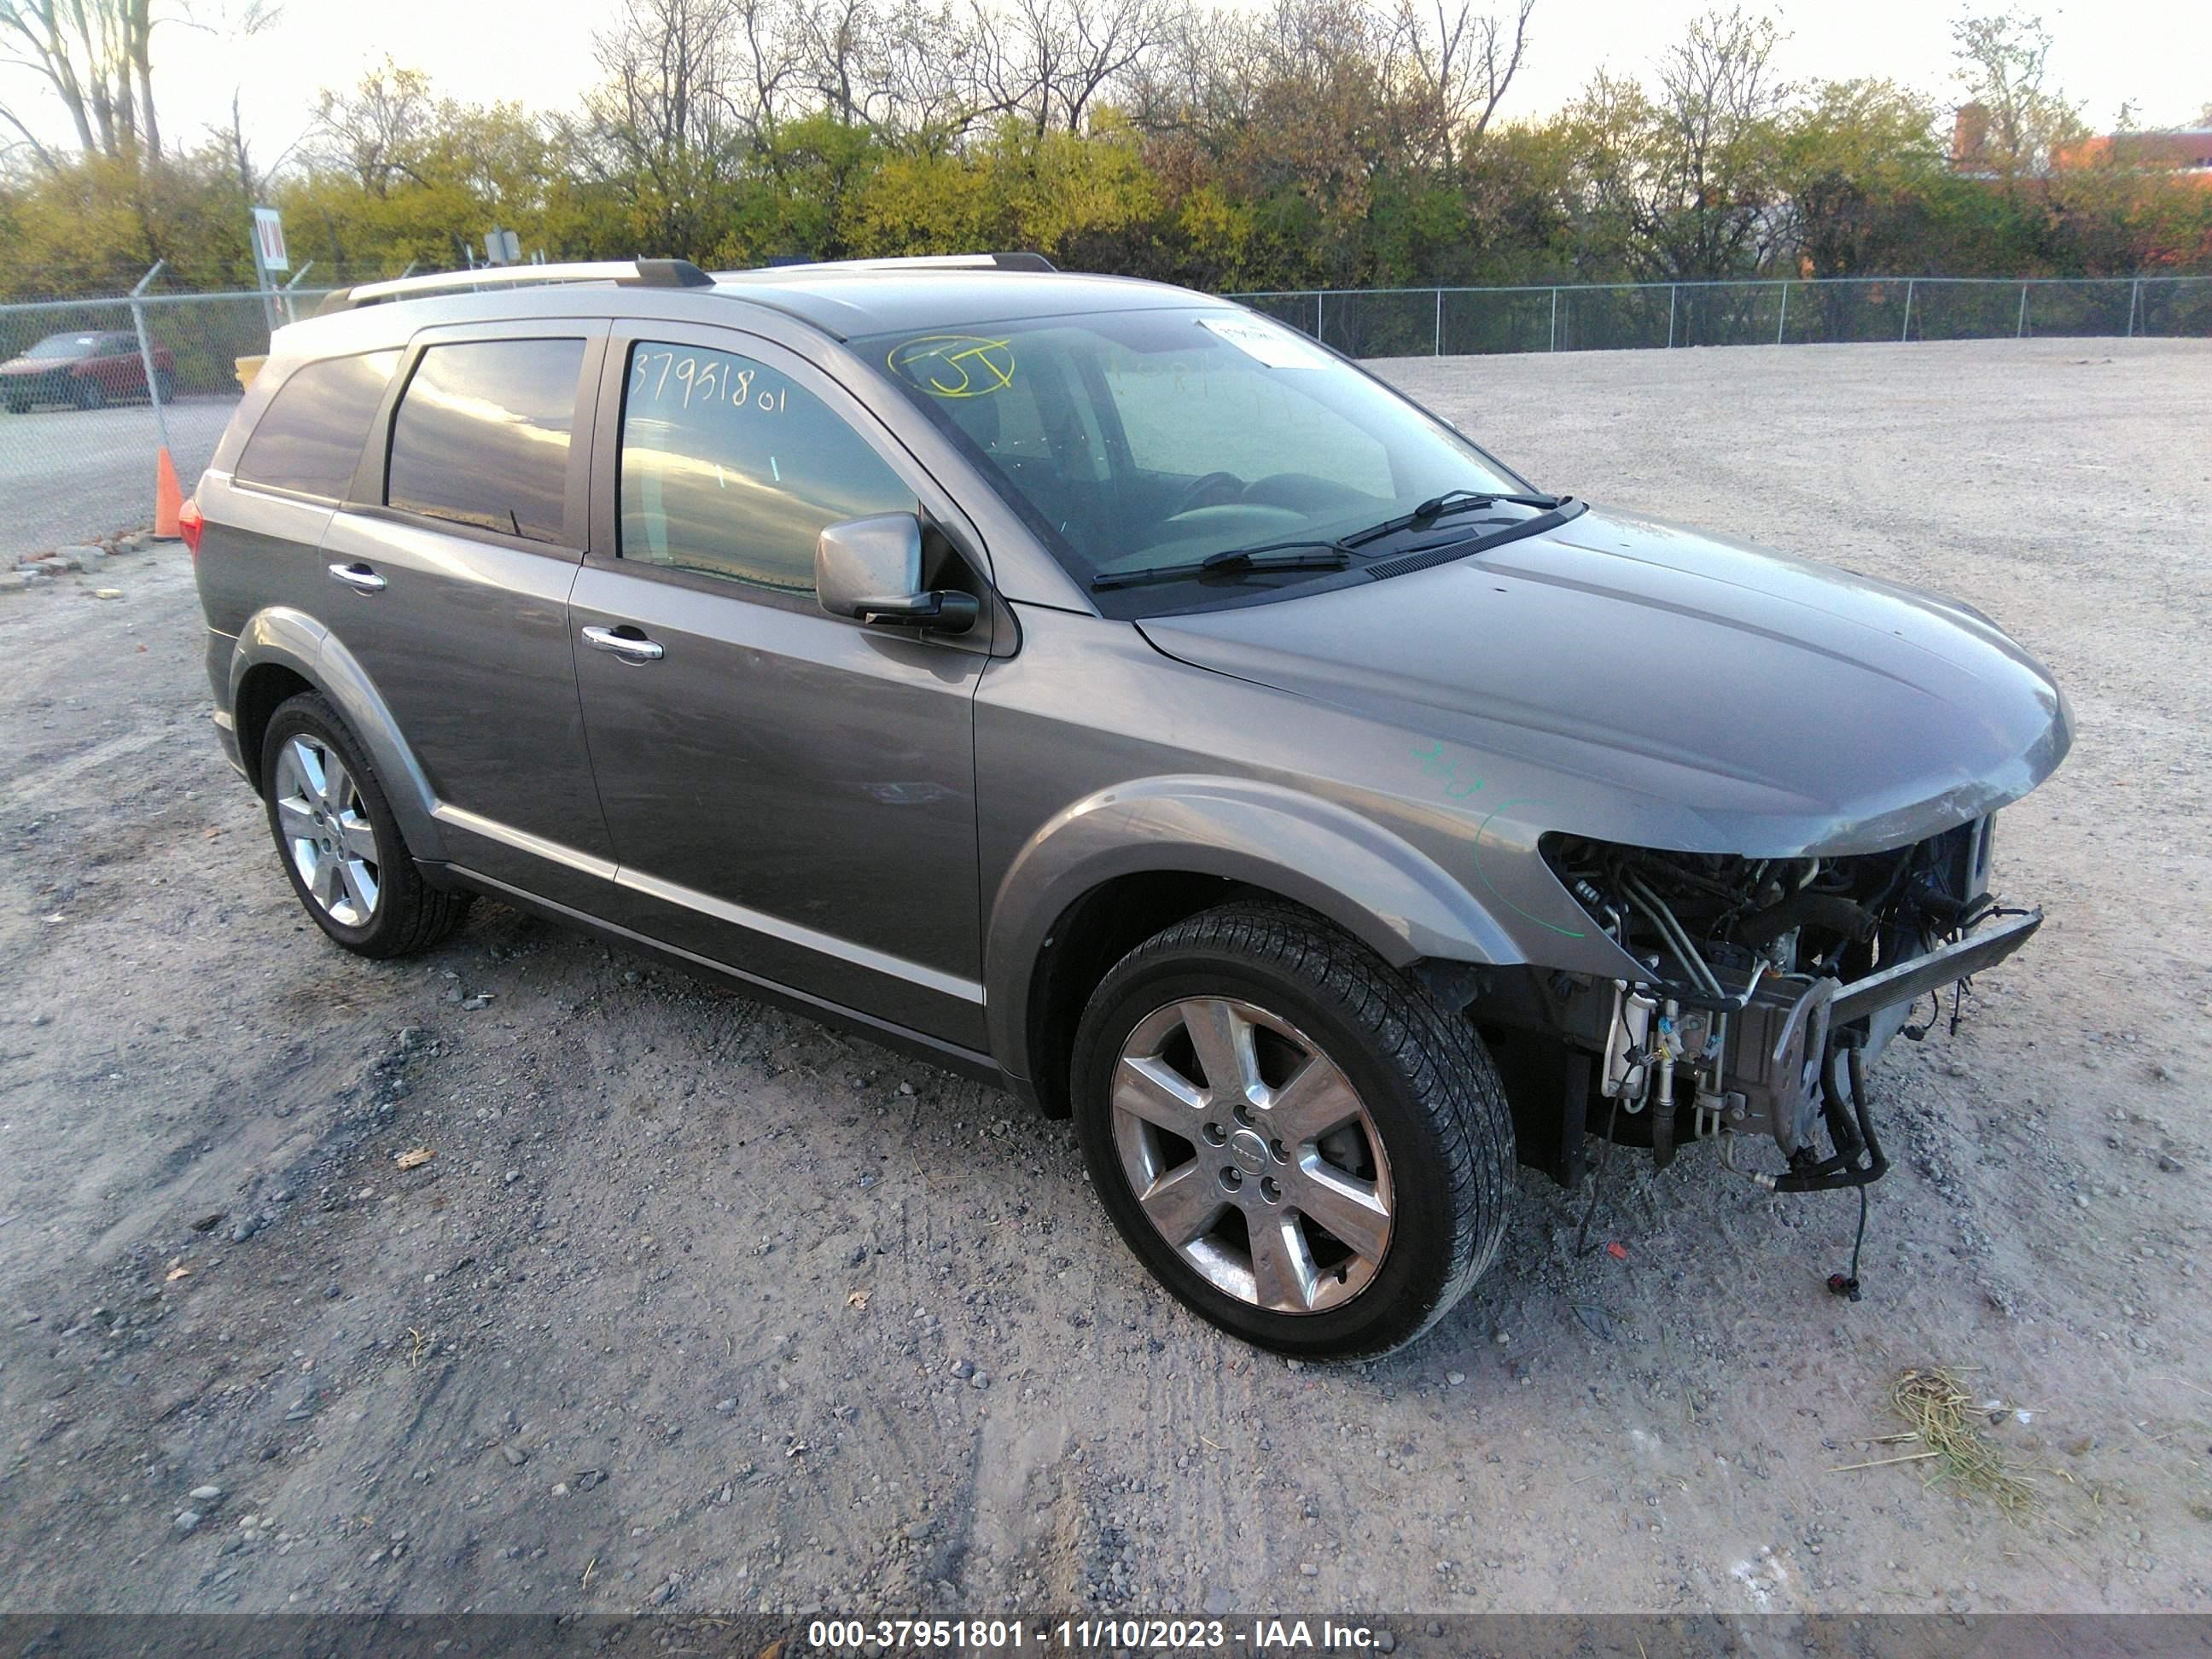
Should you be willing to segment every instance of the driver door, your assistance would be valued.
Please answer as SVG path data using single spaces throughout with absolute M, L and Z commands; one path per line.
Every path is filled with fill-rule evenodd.
M 989 653 L 989 622 L 957 641 L 866 626 L 823 613 L 813 592 L 813 541 L 824 525 L 877 514 L 919 511 L 936 525 L 954 523 L 949 503 L 859 402 L 805 360 L 757 336 L 659 322 L 617 325 L 607 355 L 593 484 L 595 534 L 568 605 L 586 733 L 617 868 L 617 921 L 650 936 L 771 982 L 972 1050 L 984 1048 L 971 700 Z M 931 539 L 939 559 L 965 557 L 940 530 Z

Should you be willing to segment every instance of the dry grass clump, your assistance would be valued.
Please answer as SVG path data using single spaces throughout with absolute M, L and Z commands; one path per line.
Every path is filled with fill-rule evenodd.
M 1986 1409 L 1948 1373 L 1940 1370 L 1905 1369 L 1891 1390 L 1891 1407 L 1912 1427 L 1906 1435 L 1890 1437 L 1893 1443 L 1917 1442 L 1936 1467 L 1926 1483 L 1930 1488 L 1948 1481 L 1959 1489 L 1986 1494 L 2009 1519 L 2021 1521 L 2039 1510 L 2040 1502 L 2033 1486 L 2012 1473 L 1983 1433 Z

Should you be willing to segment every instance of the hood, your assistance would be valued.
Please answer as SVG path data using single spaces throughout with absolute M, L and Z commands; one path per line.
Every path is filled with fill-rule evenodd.
M 2027 653 L 1972 608 L 1815 563 L 1623 514 L 1590 510 L 1555 531 L 1423 571 L 1274 603 L 1140 622 L 1156 648 L 1188 663 L 1345 708 L 1467 749 L 1493 779 L 1486 800 L 1542 796 L 1552 828 L 1642 845 L 1766 856 L 1879 850 L 1937 832 L 2023 795 L 2057 767 L 2070 743 L 2070 717 L 2057 685 Z
M 78 360 L 70 359 L 39 359 L 26 357 L 17 357 L 0 363 L 0 375 L 11 377 L 43 376 L 58 373 L 65 373 L 74 367 Z

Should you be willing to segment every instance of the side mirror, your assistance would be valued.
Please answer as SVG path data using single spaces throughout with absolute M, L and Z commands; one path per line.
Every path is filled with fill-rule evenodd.
M 969 631 L 981 614 L 976 598 L 958 591 L 926 591 L 921 587 L 922 538 L 921 522 L 911 514 L 896 514 L 851 520 L 826 526 L 818 534 L 814 562 L 817 602 L 826 612 L 876 625 L 902 625 L 956 634 Z

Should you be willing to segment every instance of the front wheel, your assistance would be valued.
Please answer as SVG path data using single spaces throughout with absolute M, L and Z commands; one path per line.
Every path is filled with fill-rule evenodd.
M 316 693 L 301 693 L 281 705 L 271 718 L 262 744 L 260 774 L 270 828 L 288 876 L 303 908 L 326 935 L 348 950 L 369 957 L 392 957 L 426 949 L 454 931 L 468 909 L 469 896 L 430 887 L 415 867 L 368 758 L 335 710 Z
M 1510 1115 L 1490 1056 L 1468 1022 L 1336 927 L 1289 907 L 1257 903 L 1222 907 L 1171 927 L 1123 957 L 1099 984 L 1079 1025 L 1072 1073 L 1076 1125 L 1092 1182 L 1126 1243 L 1170 1291 L 1203 1317 L 1259 1346 L 1318 1359 L 1377 1356 L 1415 1340 L 1456 1304 L 1494 1254 L 1506 1222 L 1516 1167 Z

